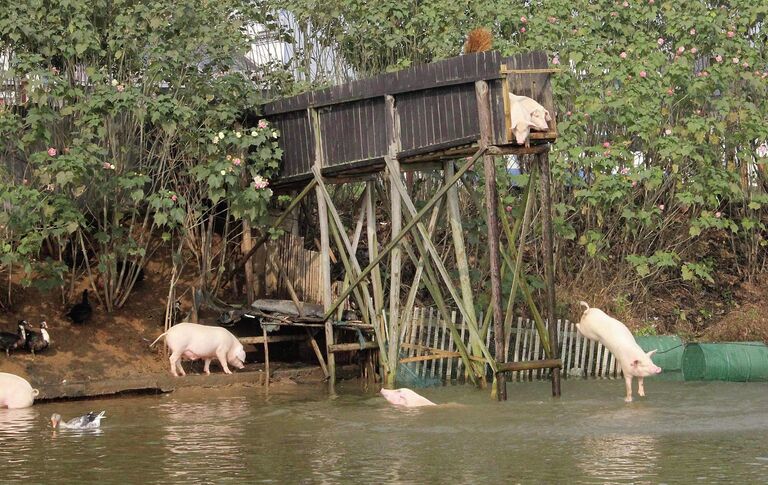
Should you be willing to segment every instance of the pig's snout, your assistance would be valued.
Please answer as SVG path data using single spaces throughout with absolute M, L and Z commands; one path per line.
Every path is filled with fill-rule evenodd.
M 662 373 L 662 369 L 660 367 L 656 366 L 654 366 L 653 371 L 655 374 L 659 374 Z

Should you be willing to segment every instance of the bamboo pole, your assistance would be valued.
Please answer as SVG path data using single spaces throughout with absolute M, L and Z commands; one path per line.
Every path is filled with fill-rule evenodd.
M 421 236 L 421 242 L 429 252 L 431 259 L 464 319 L 467 321 L 468 328 L 470 335 L 470 339 L 473 345 L 473 349 L 484 356 L 493 370 L 495 371 L 495 362 L 480 336 L 476 320 L 474 318 L 474 314 L 469 312 L 464 306 L 461 299 L 452 282 L 449 274 L 439 254 L 430 239 L 427 231 L 423 224 L 417 220 L 418 215 L 411 199 L 405 191 L 402 181 L 398 180 L 393 180 L 398 191 L 405 204 L 407 211 L 416 221 L 416 226 Z M 389 165 L 393 162 L 385 157 L 385 162 Z M 456 175 L 462 174 L 461 169 Z M 414 237 L 415 242 L 420 238 Z M 444 191 L 441 189 L 438 194 Z
M 450 186 L 456 183 L 460 178 L 485 152 L 488 149 L 482 146 L 456 173 L 453 178 L 442 186 L 411 220 L 398 234 L 397 237 L 390 241 L 384 249 L 369 264 L 361 273 L 357 279 L 351 283 L 350 287 L 340 294 L 336 300 L 326 311 L 325 318 L 330 317 L 335 309 L 342 303 L 351 292 L 351 288 L 360 283 L 390 252 L 400 241 L 404 237 L 410 232 L 423 217 L 444 195 Z
M 549 336 L 553 358 L 558 358 L 558 337 L 554 329 L 555 315 L 555 291 L 553 249 L 553 238 L 551 196 L 551 179 L 548 152 L 543 152 L 537 155 L 541 172 L 540 184 L 541 188 L 540 194 L 542 214 L 542 241 L 544 256 L 545 275 L 547 287 L 546 296 L 547 318 L 550 323 Z M 561 396 L 560 372 L 557 367 L 552 373 L 552 396 Z
M 306 187 L 314 186 L 318 207 L 318 214 L 320 229 L 320 241 L 322 277 L 323 304 L 325 312 L 325 326 L 326 350 L 334 343 L 334 333 L 330 317 L 338 304 L 332 308 L 331 282 L 330 271 L 330 249 L 328 215 L 325 198 L 321 189 L 317 184 L 317 177 Z M 315 109 L 309 108 L 308 115 L 314 137 L 314 150 L 315 156 L 314 167 L 319 173 L 324 163 L 322 136 L 320 127 L 319 116 Z M 336 375 L 335 364 L 335 357 L 333 353 L 327 351 L 327 362 L 329 374 L 329 384 L 333 394 Z M 344 301 L 345 297 L 340 300 Z
M 497 208 L 498 200 L 496 184 L 495 158 L 490 155 L 484 155 L 485 195 L 487 218 L 488 248 L 489 252 L 491 285 L 491 297 L 493 304 L 493 316 L 495 340 L 495 352 L 498 356 L 503 353 L 504 334 L 502 305 L 501 278 L 500 271 L 498 213 Z M 475 81 L 475 89 L 480 129 L 480 144 L 486 146 L 491 144 L 492 126 L 488 83 L 484 81 Z M 506 401 L 506 387 L 503 382 L 495 379 L 497 399 Z

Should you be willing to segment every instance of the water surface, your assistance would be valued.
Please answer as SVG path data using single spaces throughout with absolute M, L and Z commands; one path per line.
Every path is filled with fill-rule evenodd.
M 562 399 L 552 399 L 548 382 L 509 383 L 509 400 L 503 404 L 490 400 L 487 392 L 464 386 L 419 389 L 420 393 L 442 406 L 409 410 L 393 407 L 372 390 L 353 384 L 341 384 L 332 398 L 323 385 L 274 386 L 269 392 L 259 387 L 185 390 L 165 395 L 39 404 L 25 410 L 0 410 L 0 462 L 4 483 L 387 483 L 768 483 L 768 385 L 760 383 L 687 383 L 646 380 L 647 398 L 624 404 L 622 380 L 564 381 Z M 55 411 L 67 419 L 94 409 L 108 412 L 98 431 L 52 431 L 47 417 Z

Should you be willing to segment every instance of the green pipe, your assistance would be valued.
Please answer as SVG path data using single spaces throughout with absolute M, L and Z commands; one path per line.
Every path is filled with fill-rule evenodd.
M 656 335 L 652 336 L 637 336 L 635 339 L 639 346 L 646 352 L 653 350 L 657 350 L 656 354 L 652 355 L 652 360 L 657 366 L 661 367 L 664 373 L 681 371 L 684 349 L 684 345 L 681 338 L 675 335 Z
M 763 381 L 768 381 L 768 346 L 760 342 L 731 342 L 729 343 L 691 343 L 685 346 L 682 362 L 683 379 L 687 381 L 700 380 L 716 380 L 746 382 Z

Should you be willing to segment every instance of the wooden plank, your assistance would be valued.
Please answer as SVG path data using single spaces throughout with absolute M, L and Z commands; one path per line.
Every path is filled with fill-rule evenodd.
M 373 341 L 366 341 L 362 346 L 359 342 L 351 343 L 345 343 L 335 344 L 328 346 L 328 351 L 333 354 L 341 352 L 359 351 L 364 350 L 370 349 L 374 349 L 378 348 L 379 344 Z
M 277 335 L 271 336 L 267 335 L 267 339 L 269 343 L 290 342 L 300 341 L 304 341 L 308 340 L 307 336 L 303 335 Z M 265 344 L 265 337 L 263 336 L 242 337 L 238 337 L 238 341 L 244 345 L 247 344 Z
M 497 373 L 511 372 L 516 371 L 529 371 L 531 372 L 535 370 L 547 369 L 562 368 L 562 363 L 560 359 L 544 359 L 542 360 L 538 360 L 522 362 L 501 363 L 497 363 Z
M 438 347 L 442 350 L 446 350 L 446 334 L 448 333 L 446 321 L 440 317 L 441 329 L 441 339 Z M 442 359 L 439 364 L 438 375 L 441 379 L 445 380 L 445 366 L 449 363 Z
M 452 358 L 448 360 L 447 365 L 446 379 L 449 383 L 451 380 L 453 375 L 453 369 L 454 365 L 457 361 L 461 363 L 461 359 Z M 452 332 L 449 332 L 448 346 L 445 348 L 448 350 L 452 350 L 456 348 L 454 345 L 454 337 Z M 454 311 L 451 315 L 451 320 L 455 327 L 456 319 L 456 312 Z M 458 372 L 454 375 L 458 375 Z

